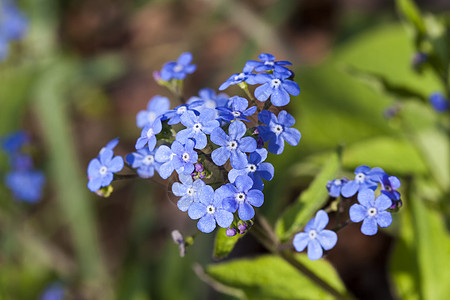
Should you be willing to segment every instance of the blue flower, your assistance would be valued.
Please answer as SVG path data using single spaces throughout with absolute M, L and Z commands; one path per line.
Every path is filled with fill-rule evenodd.
M 182 80 L 189 74 L 193 73 L 196 69 L 196 65 L 190 63 L 193 59 L 192 54 L 188 52 L 183 52 L 179 57 L 176 62 L 169 62 L 164 65 L 160 73 L 161 79 L 165 81 L 170 81 L 168 80 L 175 79 Z
M 170 102 L 168 98 L 161 96 L 157 95 L 157 96 L 152 97 L 149 101 L 147 105 L 147 110 L 143 110 L 139 112 L 136 117 L 137 128 L 143 128 L 148 124 L 152 124 L 156 119 L 164 114 L 169 110 L 170 106 Z M 160 118 L 163 120 L 165 118 Z
M 206 184 L 200 179 L 196 179 L 195 182 L 190 174 L 182 174 L 178 176 L 181 182 L 182 183 L 176 182 L 172 185 L 172 191 L 175 196 L 182 197 L 178 200 L 177 205 L 180 210 L 184 212 L 188 210 L 192 203 L 199 201 L 199 197 L 198 192 Z
M 135 146 L 136 150 L 139 150 L 145 147 L 145 145 L 148 145 L 148 148 L 151 152 L 155 147 L 157 142 L 156 135 L 161 132 L 162 128 L 162 124 L 160 119 L 158 117 L 153 123 L 149 124 L 146 125 L 141 132 L 141 137 L 139 137 L 137 141 Z
M 319 210 L 316 214 L 314 218 L 309 221 L 305 227 L 305 232 L 302 232 L 295 235 L 293 242 L 295 249 L 299 252 L 304 251 L 305 248 L 308 247 L 307 253 L 309 260 L 315 260 L 320 259 L 323 255 L 323 250 L 330 250 L 336 245 L 337 241 L 337 234 L 333 231 L 324 229 L 329 222 L 329 218 L 327 214 L 324 210 Z
M 247 175 L 252 179 L 253 183 L 253 188 L 263 191 L 264 184 L 261 178 L 262 178 L 268 181 L 272 180 L 274 173 L 274 166 L 270 163 L 264 162 L 266 159 L 268 154 L 267 150 L 262 148 L 263 149 L 256 149 L 254 152 L 250 153 L 249 157 L 247 161 L 247 165 L 242 169 L 231 169 L 228 174 L 228 178 L 231 183 L 234 183 L 237 177 L 241 175 Z
M 290 102 L 290 98 L 289 94 L 295 96 L 299 95 L 300 89 L 297 83 L 291 80 L 286 79 L 290 76 L 290 73 L 282 73 L 274 72 L 273 74 L 261 73 L 257 74 L 254 78 L 254 82 L 261 85 L 255 89 L 255 97 L 260 101 L 266 101 L 270 96 L 271 101 L 274 106 L 282 106 L 286 105 Z
M 198 160 L 198 155 L 194 148 L 194 142 L 191 140 L 187 140 L 186 144 L 184 145 L 177 141 L 172 142 L 171 148 L 164 145 L 160 146 L 156 151 L 155 155 L 155 159 L 163 165 L 160 166 L 159 173 L 163 179 L 167 179 L 171 175 L 174 169 L 179 174 L 191 174 L 194 170 L 194 165 Z
M 295 120 L 290 114 L 283 110 L 278 115 L 278 119 L 272 112 L 268 111 L 263 111 L 259 113 L 258 118 L 262 123 L 266 124 L 266 126 L 259 126 L 258 129 L 262 138 L 265 142 L 269 142 L 268 147 L 269 152 L 276 154 L 281 154 L 284 150 L 284 143 L 285 141 L 293 146 L 297 146 L 301 138 L 301 134 L 298 130 L 294 128 L 289 128 L 295 124 Z
M 335 197 L 336 198 L 340 196 L 343 185 L 349 181 L 347 178 L 343 178 L 341 179 L 335 179 L 331 181 L 328 181 L 326 188 L 327 188 L 331 197 Z
M 200 219 L 197 224 L 199 230 L 205 233 L 210 233 L 216 228 L 216 224 L 223 228 L 230 226 L 233 221 L 233 214 L 222 207 L 222 199 L 216 195 L 212 187 L 208 185 L 201 187 L 198 193 L 199 197 L 199 202 L 195 202 L 190 205 L 188 212 L 189 217 L 192 219 Z
M 31 170 L 14 170 L 6 174 L 5 179 L 5 183 L 7 187 L 11 190 L 15 199 L 31 203 L 34 203 L 40 200 L 42 196 L 42 190 L 45 183 L 45 177 L 43 173 L 39 171 Z
M 227 183 L 216 190 L 216 196 L 222 200 L 223 207 L 230 212 L 234 213 L 238 209 L 238 215 L 241 220 L 246 221 L 251 219 L 255 216 L 255 212 L 252 206 L 259 207 L 264 203 L 264 194 L 259 190 L 253 188 L 253 181 L 249 176 L 243 175 L 239 175 L 233 184 Z
M 346 182 L 341 190 L 341 195 L 347 198 L 354 196 L 358 192 L 366 189 L 370 189 L 374 190 L 377 188 L 380 178 L 385 172 L 380 168 L 375 168 L 371 169 L 370 167 L 364 165 L 356 168 L 355 171 L 355 176 L 354 180 Z
M 169 125 L 173 125 L 177 124 L 181 122 L 181 116 L 187 111 L 192 111 L 197 112 L 197 108 L 198 108 L 203 104 L 199 101 L 193 101 L 193 102 L 186 104 L 180 105 L 175 108 L 172 110 L 170 110 L 164 114 L 164 118 L 169 119 L 168 124 Z
M 22 131 L 19 131 L 12 133 L 5 136 L 0 139 L 2 148 L 7 154 L 11 156 L 16 154 L 24 145 L 28 143 L 30 138 L 28 134 L 26 132 Z
M 246 64 L 243 69 L 244 70 L 240 73 L 236 73 L 232 75 L 223 83 L 221 85 L 219 88 L 220 91 L 227 89 L 230 85 L 235 85 L 244 82 L 244 81 L 250 84 L 255 84 L 254 80 L 253 82 L 253 76 L 254 78 L 255 74 L 251 73 L 253 71 L 253 67 L 247 64 Z
M 186 111 L 181 117 L 181 121 L 183 125 L 187 127 L 187 128 L 179 131 L 176 135 L 176 140 L 183 144 L 192 137 L 195 142 L 195 149 L 202 149 L 206 147 L 207 143 L 207 139 L 206 134 L 210 135 L 212 131 L 220 125 L 218 121 L 215 118 L 215 111 L 212 109 L 204 109 L 198 117 L 194 112 L 190 111 Z
M 386 211 L 392 205 L 392 201 L 386 195 L 382 194 L 375 199 L 375 194 L 373 190 L 369 189 L 364 190 L 359 192 L 357 197 L 360 204 L 355 204 L 350 207 L 349 213 L 351 221 L 357 223 L 363 221 L 361 229 L 361 232 L 366 235 L 376 235 L 379 226 L 383 228 L 391 225 L 392 221 L 391 213 Z
M 275 61 L 275 57 L 271 54 L 267 53 L 262 53 L 257 57 L 261 60 L 259 61 L 248 61 L 247 63 L 248 65 L 253 67 L 256 72 L 264 72 L 273 70 L 276 72 L 280 73 L 287 72 L 285 73 L 290 73 L 289 69 L 283 66 L 287 65 L 291 65 L 293 64 L 288 61 Z
M 431 104 L 435 111 L 440 112 L 444 112 L 448 110 L 450 105 L 449 102 L 442 93 L 437 92 L 430 95 L 429 100 Z
M 256 140 L 252 137 L 243 137 L 246 132 L 246 127 L 244 123 L 240 121 L 233 121 L 228 128 L 229 135 L 226 134 L 223 129 L 219 127 L 213 130 L 210 137 L 211 141 L 217 145 L 222 146 L 219 148 L 214 150 L 211 154 L 212 160 L 216 165 L 221 166 L 230 158 L 231 165 L 233 168 L 240 169 L 244 168 L 247 164 L 247 157 L 244 152 L 250 153 L 256 150 Z
M 87 172 L 89 181 L 88 183 L 88 187 L 92 192 L 96 192 L 98 190 L 102 187 L 109 186 L 113 180 L 113 174 L 122 170 L 124 166 L 124 162 L 122 157 L 118 156 L 113 157 L 114 155 L 113 150 L 105 147 L 100 152 L 98 157 L 91 160 L 88 166 Z
M 59 282 L 54 282 L 46 287 L 39 299 L 40 300 L 63 300 L 65 292 L 62 286 Z
M 393 202 L 393 207 L 389 207 L 392 209 L 396 208 L 399 205 L 397 205 L 401 200 L 401 196 L 399 192 L 396 190 L 400 188 L 401 184 L 400 180 L 395 176 L 390 176 L 385 173 L 380 177 L 381 189 L 381 193 L 385 195 L 390 198 Z
M 150 178 L 154 176 L 155 169 L 157 172 L 161 164 L 155 160 L 155 150 L 151 151 L 147 148 L 144 148 L 137 151 L 138 152 L 131 153 L 126 156 L 126 160 L 128 164 L 130 164 L 132 168 L 137 168 L 137 173 L 140 177 L 145 178 Z
M 0 60 L 7 56 L 8 52 L 8 42 L 12 40 L 18 40 L 22 38 L 26 31 L 28 26 L 27 20 L 18 8 L 14 5 L 13 1 L 0 1 Z
M 254 106 L 248 108 L 248 103 L 247 99 L 238 96 L 234 96 L 229 99 L 227 103 L 227 107 L 222 107 L 218 108 L 220 116 L 224 120 L 228 122 L 235 120 L 250 121 L 246 117 L 250 116 L 254 114 L 257 108 Z

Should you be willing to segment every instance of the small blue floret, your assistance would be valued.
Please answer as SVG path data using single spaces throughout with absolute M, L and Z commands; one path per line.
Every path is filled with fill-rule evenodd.
M 258 126 L 259 133 L 262 138 L 264 142 L 269 142 L 268 147 L 269 152 L 276 154 L 281 154 L 284 150 L 284 143 L 285 141 L 293 146 L 297 146 L 301 138 L 300 132 L 296 129 L 290 127 L 295 124 L 295 120 L 293 116 L 283 110 L 278 115 L 278 119 L 275 114 L 269 111 L 263 111 L 259 113 L 258 118 L 265 126 Z
M 305 248 L 308 247 L 307 253 L 309 260 L 315 260 L 320 259 L 323 255 L 323 250 L 330 250 L 336 245 L 337 241 L 337 234 L 333 231 L 324 229 L 329 222 L 329 218 L 327 214 L 324 210 L 319 210 L 316 214 L 314 218 L 309 221 L 305 227 L 305 232 L 302 232 L 295 235 L 293 242 L 295 249 L 299 252 L 304 251 Z
M 363 221 L 361 232 L 366 235 L 375 235 L 378 230 L 378 226 L 382 227 L 382 228 L 390 226 L 392 222 L 392 218 L 391 214 L 392 213 L 385 211 L 391 207 L 392 203 L 391 199 L 383 194 L 379 195 L 375 200 L 375 194 L 373 190 L 369 189 L 364 190 L 359 192 L 357 197 L 359 204 L 355 204 L 350 207 L 349 213 L 351 221 L 356 223 Z

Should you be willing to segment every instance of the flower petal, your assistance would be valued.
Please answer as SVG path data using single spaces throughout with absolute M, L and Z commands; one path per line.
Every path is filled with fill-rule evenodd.
M 377 222 L 380 227 L 384 228 L 390 226 L 392 223 L 392 217 L 391 213 L 386 211 L 381 211 L 383 212 L 379 212 L 375 217 Z
M 343 197 L 348 198 L 353 197 L 351 196 L 355 195 L 359 188 L 359 184 L 356 181 L 352 180 L 354 181 L 350 181 L 344 184 L 341 190 L 341 193 Z
M 296 251 L 300 252 L 304 251 L 310 240 L 309 236 L 307 233 L 303 232 L 296 234 L 293 240 L 293 244 Z
M 213 231 L 216 227 L 216 221 L 214 217 L 210 214 L 208 213 L 203 217 L 201 218 L 197 224 L 198 229 L 202 232 L 207 233 L 209 233 Z
M 254 94 L 255 92 L 255 97 L 260 101 L 265 101 L 272 95 L 273 91 L 273 89 L 271 88 L 269 83 L 264 83 L 264 84 L 256 88 Z
M 228 211 L 223 209 L 219 209 L 218 211 L 217 209 L 214 215 L 214 216 L 218 225 L 223 228 L 226 228 L 230 226 L 233 221 L 233 215 L 232 213 Z
M 242 192 L 246 193 L 249 189 L 250 190 L 253 184 L 253 182 L 251 178 L 249 176 L 245 175 L 241 175 L 236 178 L 235 185 L 237 189 L 238 192 Z
M 218 127 L 219 128 L 214 129 L 211 134 L 210 137 L 211 141 L 215 144 L 221 146 L 226 146 L 227 143 L 229 139 L 227 134 L 226 134 L 222 128 Z
M 229 158 L 231 154 L 231 152 L 225 147 L 221 147 L 217 149 L 216 149 L 211 153 L 211 157 L 213 161 L 216 165 L 220 166 L 224 165 Z
M 373 190 L 369 189 L 365 189 L 361 191 L 359 191 L 357 198 L 359 203 L 367 208 L 373 207 L 372 203 L 374 202 L 375 198 L 375 194 Z
M 319 233 L 318 234 L 317 239 L 323 248 L 323 249 L 328 250 L 332 249 L 336 244 L 337 242 L 337 235 L 334 231 L 328 230 L 324 230 Z
M 235 121 L 231 123 L 228 129 L 229 136 L 231 140 L 238 140 L 242 138 L 246 132 L 247 129 L 245 124 L 241 121 Z
M 238 208 L 238 214 L 239 218 L 243 221 L 245 221 L 249 220 L 253 218 L 255 214 L 255 212 L 253 208 L 249 203 L 245 202 L 244 202 L 240 204 Z
M 320 244 L 316 239 L 312 239 L 308 244 L 308 248 L 307 253 L 309 259 L 312 260 L 317 260 L 321 258 L 323 254 L 323 250 Z
M 350 207 L 349 214 L 351 221 L 356 223 L 360 222 L 365 218 L 367 217 L 367 208 L 359 204 L 355 204 Z
M 365 218 L 361 227 L 361 231 L 363 234 L 371 236 L 371 235 L 375 235 L 377 232 L 378 228 L 376 219 L 373 217 L 369 217 Z
M 247 195 L 247 199 L 248 203 L 249 203 L 255 207 L 261 207 L 264 201 L 264 195 L 261 191 L 256 189 L 253 189 L 249 191 Z
M 188 214 L 190 218 L 194 220 L 202 217 L 207 213 L 206 208 L 207 207 L 203 204 L 198 202 L 195 202 L 191 204 L 188 210 Z
M 329 222 L 329 218 L 327 213 L 323 210 L 319 210 L 316 214 L 314 220 L 313 228 L 317 231 L 320 231 L 324 229 L 328 223 Z
M 378 196 L 375 201 L 375 208 L 379 211 L 383 211 L 387 209 L 392 206 L 392 201 L 389 197 L 384 194 L 382 194 Z

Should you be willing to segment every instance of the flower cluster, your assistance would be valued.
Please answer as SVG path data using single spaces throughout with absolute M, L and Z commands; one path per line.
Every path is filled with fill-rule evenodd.
M 17 8 L 12 0 L 1 0 L 0 3 L 0 60 L 5 59 L 9 52 L 9 42 L 11 41 L 18 40 L 22 38 L 27 28 L 28 24 L 26 19 L 19 9 Z
M 380 168 L 371 168 L 367 166 L 360 166 L 355 169 L 355 176 L 353 180 L 345 178 L 330 180 L 326 186 L 331 197 L 336 198 L 341 197 L 346 198 L 350 198 L 357 194 L 357 203 L 353 204 L 349 210 L 349 216 L 351 221 L 357 223 L 362 222 L 361 232 L 365 235 L 375 235 L 378 230 L 378 226 L 384 228 L 390 226 L 392 222 L 392 218 L 391 213 L 387 210 L 394 210 L 401 207 L 402 203 L 399 190 L 401 183 L 397 177 L 388 175 Z M 337 237 L 336 232 L 324 229 L 328 223 L 328 216 L 325 211 L 320 210 L 316 215 L 305 227 L 305 232 L 299 233 L 294 237 L 293 243 L 296 250 L 300 252 L 308 246 L 308 257 L 312 260 L 319 259 L 323 254 L 323 250 L 330 250 L 337 242 Z M 380 187 L 380 195 L 375 196 L 375 191 Z
M 285 61 L 276 61 L 272 54 L 261 54 L 258 61 L 248 61 L 245 65 L 243 72 L 232 76 L 220 86 L 219 91 L 238 83 L 250 99 L 218 93 L 208 88 L 202 89 L 199 94 L 184 101 L 180 93 L 183 79 L 196 69 L 190 53 L 183 53 L 176 62 L 166 63 L 160 72 L 155 73 L 155 77 L 159 84 L 169 88 L 183 103 L 171 109 L 171 104 L 168 98 L 156 95 L 148 101 L 147 109 L 138 113 L 136 123 L 142 131 L 135 145 L 136 151 L 127 155 L 126 161 L 141 178 L 150 178 L 158 174 L 164 180 L 172 176 L 179 179 L 171 185 L 172 193 L 178 198 L 177 205 L 180 210 L 187 213 L 191 219 L 198 220 L 197 227 L 201 232 L 210 233 L 218 226 L 227 229 L 227 235 L 243 234 L 252 226 L 256 208 L 260 207 L 264 201 L 264 180 L 270 181 L 274 175 L 274 167 L 266 160 L 269 152 L 278 155 L 284 151 L 285 142 L 294 146 L 300 142 L 301 133 L 293 127 L 296 119 L 284 110 L 276 114 L 268 110 L 272 105 L 281 106 L 289 103 L 291 95 L 299 95 L 300 89 L 292 79 L 293 73 L 285 67 L 292 64 Z M 113 157 L 112 147 L 107 146 L 100 152 L 99 157 L 92 160 L 88 167 L 89 189 L 94 192 L 111 184 L 115 173 L 122 169 L 123 163 L 119 156 Z M 248 85 L 258 85 L 254 91 L 254 96 L 249 92 Z M 258 106 L 256 99 L 267 103 Z
M 11 169 L 7 172 L 4 180 L 6 185 L 12 192 L 15 199 L 21 201 L 32 203 L 39 201 L 42 197 L 42 190 L 45 183 L 45 176 L 41 171 L 34 169 L 32 157 L 24 152 L 25 145 L 26 147 L 29 142 L 30 138 L 25 132 L 16 132 L 2 138 L 1 143 L 2 149 L 8 157 L 9 165 Z

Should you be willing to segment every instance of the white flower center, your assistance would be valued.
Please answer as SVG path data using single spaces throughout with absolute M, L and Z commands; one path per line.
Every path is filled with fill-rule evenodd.
M 278 135 L 282 133 L 283 131 L 283 127 L 281 125 L 277 124 L 278 125 L 273 126 L 272 129 L 273 132 Z
M 143 162 L 146 166 L 147 165 L 153 164 L 155 160 L 153 155 L 148 155 L 144 157 Z
M 235 141 L 229 141 L 227 145 L 227 147 L 229 150 L 233 150 L 237 149 L 238 145 L 239 144 Z
M 190 156 L 189 153 L 185 152 L 184 154 L 183 152 L 182 159 L 183 161 L 187 162 L 190 160 Z
M 214 206 L 210 205 L 208 206 L 207 207 L 207 213 L 212 214 L 214 214 L 215 210 L 216 210 Z
M 376 215 L 377 213 L 377 209 L 373 207 L 368 210 L 368 215 L 371 216 L 371 217 Z
M 342 182 L 340 179 L 336 179 L 335 181 L 335 185 L 339 186 L 340 184 L 341 186 Z
M 237 111 L 233 111 L 232 114 L 234 117 L 239 117 L 241 114 L 241 112 Z
M 274 64 L 274 62 L 272 61 L 266 61 L 265 60 L 264 65 L 273 66 Z
M 201 131 L 202 127 L 203 126 L 199 123 L 195 123 L 193 127 L 193 129 L 196 133 L 197 132 Z
M 245 78 L 245 74 L 243 73 L 239 73 L 241 74 L 236 75 L 234 78 L 235 81 L 242 80 Z
M 243 203 L 246 198 L 245 194 L 243 193 L 237 193 L 235 196 L 235 200 L 239 203 Z
M 317 232 L 314 230 L 310 230 L 308 234 L 310 238 L 311 239 L 315 239 L 317 236 Z
M 177 109 L 176 113 L 180 115 L 187 111 L 187 110 L 186 106 L 182 106 Z
M 281 80 L 279 79 L 272 79 L 271 82 L 271 87 L 274 88 L 279 88 L 279 87 L 281 84 Z
M 365 178 L 365 174 L 361 173 L 357 173 L 359 174 L 356 174 L 355 179 L 356 182 L 360 183 L 364 182 Z
M 152 123 L 156 118 L 156 114 L 153 112 L 148 112 L 147 117 L 149 123 Z
M 193 196 L 194 194 L 194 190 L 191 186 L 190 188 L 188 188 L 186 192 L 188 194 L 186 195 Z
M 183 66 L 179 64 L 177 64 L 173 69 L 174 72 L 181 72 L 183 70 Z
M 154 135 L 154 131 L 153 128 L 150 128 L 147 132 L 147 138 L 149 139 Z
M 99 172 L 101 175 L 105 175 L 106 174 L 108 170 L 106 166 L 102 166 L 99 171 Z
M 252 173 L 256 171 L 257 169 L 256 165 L 252 164 L 248 164 L 246 167 L 246 171 L 249 173 Z

